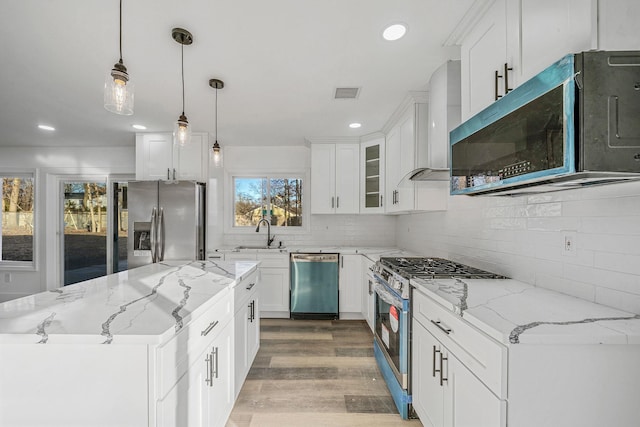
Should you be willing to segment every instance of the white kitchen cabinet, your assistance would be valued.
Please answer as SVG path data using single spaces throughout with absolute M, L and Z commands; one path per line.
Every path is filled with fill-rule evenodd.
M 311 143 L 311 214 L 350 214 L 359 213 L 359 182 L 360 178 L 359 171 L 360 148 L 359 144 L 335 144 Z
M 226 322 L 211 338 L 210 343 L 202 353 L 195 358 L 195 362 L 157 405 L 157 425 L 169 427 L 178 425 L 193 426 L 224 426 L 231 412 L 235 400 L 234 387 L 234 360 L 232 356 L 233 346 L 233 322 Z
M 339 310 L 341 319 L 353 319 L 362 317 L 362 261 L 362 256 L 358 254 L 340 254 L 339 282 Z
M 421 95 L 410 99 L 394 124 L 387 133 L 386 138 L 385 195 L 385 213 L 403 213 L 417 211 L 444 210 L 446 206 L 448 194 L 448 186 L 440 182 L 415 182 L 408 179 L 410 172 L 428 165 L 427 127 L 428 112 L 426 95 Z
M 246 251 L 229 253 L 225 254 L 225 260 L 257 260 L 261 262 L 258 268 L 260 280 L 259 294 L 260 306 L 260 317 L 265 317 L 288 318 L 290 314 L 289 309 L 289 257 L 288 253 L 274 250 L 271 252 L 254 252 Z
M 385 142 L 384 137 L 380 137 L 361 143 L 360 161 L 361 159 L 360 170 L 361 177 L 360 182 L 360 213 L 384 213 L 384 207 L 385 164 Z
M 454 354 L 431 334 L 425 326 L 415 319 L 413 326 L 413 393 L 413 406 L 424 426 L 431 427 L 498 427 L 506 425 L 506 403 L 498 398 L 456 358 Z
M 173 134 L 168 133 L 142 133 L 136 135 L 136 180 L 190 180 L 204 182 L 208 179 L 208 133 L 193 133 L 189 144 L 182 147 L 173 143 Z
M 370 269 L 375 263 L 363 255 L 362 260 L 362 313 L 372 332 L 374 332 L 375 324 L 375 294 L 373 289 L 374 281 L 373 273 Z
M 235 312 L 234 317 L 234 342 L 235 378 L 234 382 L 235 386 L 235 391 L 234 396 L 236 399 L 240 391 L 259 348 L 260 332 L 259 302 L 258 293 L 259 285 L 258 273 L 256 272 L 247 278 L 241 283 L 234 288 L 234 308 Z
M 598 2 L 591 0 L 523 0 L 516 2 L 495 0 L 461 42 L 462 80 L 462 119 L 466 120 L 520 84 L 528 80 L 567 54 L 593 49 L 610 50 L 638 49 L 636 24 L 632 17 L 638 15 L 640 8 L 635 2 L 620 0 L 612 2 Z

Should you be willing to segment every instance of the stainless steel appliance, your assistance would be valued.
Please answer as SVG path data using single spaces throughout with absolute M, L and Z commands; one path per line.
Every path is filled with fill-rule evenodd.
M 377 282 L 375 286 L 375 308 L 374 355 L 399 412 L 403 419 L 415 417 L 412 406 L 411 385 L 411 295 L 410 278 L 506 278 L 499 275 L 445 259 L 420 257 L 382 257 L 372 268 Z
M 339 319 L 339 254 L 321 253 L 291 253 L 290 258 L 290 318 L 295 319 Z
M 450 132 L 452 168 L 451 177 L 451 194 L 502 194 L 511 195 L 550 191 L 640 179 L 640 58 L 640 51 L 590 51 L 566 56 Z
M 136 267 L 165 260 L 205 260 L 206 246 L 205 242 L 206 228 L 206 187 L 204 183 L 191 182 L 133 181 L 128 183 L 128 228 L 129 232 L 127 243 L 129 268 Z

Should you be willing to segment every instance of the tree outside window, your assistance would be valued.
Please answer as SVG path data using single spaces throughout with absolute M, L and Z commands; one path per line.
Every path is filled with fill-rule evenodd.
M 255 227 L 261 219 L 265 218 L 270 221 L 272 226 L 283 227 L 297 227 L 302 226 L 303 211 L 302 206 L 302 179 L 298 177 L 291 178 L 269 177 L 234 177 L 234 227 Z
M 34 258 L 34 179 L 32 175 L 0 175 L 2 181 L 1 196 L 1 210 L 2 220 L 0 224 L 0 262 L 33 262 Z

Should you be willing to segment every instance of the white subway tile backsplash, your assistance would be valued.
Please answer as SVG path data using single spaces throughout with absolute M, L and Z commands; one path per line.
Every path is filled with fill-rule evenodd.
M 427 255 L 442 256 L 500 273 L 524 282 L 548 288 L 640 314 L 640 282 L 640 182 L 517 197 L 473 197 L 455 196 L 450 198 L 447 212 L 415 214 L 397 217 L 396 240 L 399 247 Z M 573 252 L 565 252 L 565 238 L 568 234 L 572 238 Z

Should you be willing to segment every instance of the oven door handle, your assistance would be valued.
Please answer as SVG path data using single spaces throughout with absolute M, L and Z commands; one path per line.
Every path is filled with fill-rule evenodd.
M 403 304 L 401 299 L 386 289 L 386 286 L 378 281 L 374 285 L 374 290 L 378 297 L 387 303 L 393 305 L 397 308 L 401 310 L 403 309 Z

